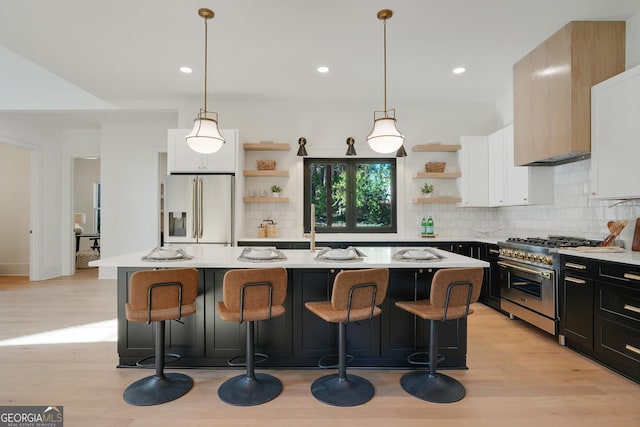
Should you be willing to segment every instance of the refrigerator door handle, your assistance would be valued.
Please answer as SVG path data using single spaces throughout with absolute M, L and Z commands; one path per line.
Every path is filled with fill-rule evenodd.
M 197 214 L 197 179 L 194 178 L 192 181 L 192 195 L 191 199 L 192 205 L 191 213 L 192 211 L 191 232 L 191 238 L 194 239 L 196 238 L 198 217 Z
M 203 193 L 203 182 L 202 178 L 198 178 L 198 183 L 199 190 L 198 199 L 199 208 L 198 215 L 198 221 L 199 225 L 198 234 L 198 239 L 202 239 L 203 235 L 203 222 L 204 224 L 203 218 L 204 214 L 203 201 L 204 194 Z

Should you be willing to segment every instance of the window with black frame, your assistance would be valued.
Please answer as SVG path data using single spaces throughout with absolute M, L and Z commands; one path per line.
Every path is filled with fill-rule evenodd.
M 396 232 L 396 159 L 316 159 L 304 158 L 304 228 L 307 233 L 310 229 L 310 205 L 315 203 L 316 232 Z

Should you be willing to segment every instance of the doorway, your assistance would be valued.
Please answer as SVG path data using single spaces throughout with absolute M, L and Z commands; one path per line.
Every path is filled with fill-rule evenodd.
M 30 242 L 31 156 L 31 150 L 13 145 L 0 143 L 0 234 L 2 238 L 0 242 L 0 275 L 23 276 L 30 276 Z
M 93 258 L 99 257 L 100 247 L 101 201 L 100 166 L 100 159 L 93 157 L 73 158 L 73 193 L 72 191 L 75 243 L 73 247 L 73 257 L 78 268 L 87 268 L 86 262 L 80 262 L 80 258 L 84 261 L 88 254 Z

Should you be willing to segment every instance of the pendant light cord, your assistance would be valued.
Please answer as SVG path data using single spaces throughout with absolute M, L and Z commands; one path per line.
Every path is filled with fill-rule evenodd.
M 384 62 L 384 106 L 385 118 L 388 117 L 387 110 L 387 35 L 386 37 L 387 31 L 386 24 L 387 20 L 385 19 L 383 20 L 384 26 L 384 44 L 383 42 L 384 50 L 384 56 L 383 54 Z
M 208 27 L 207 23 L 208 19 L 205 17 L 205 38 L 204 49 L 205 53 L 204 58 L 205 58 L 204 71 L 204 112 L 206 117 L 207 105 L 207 74 L 208 54 L 207 56 L 208 48 Z

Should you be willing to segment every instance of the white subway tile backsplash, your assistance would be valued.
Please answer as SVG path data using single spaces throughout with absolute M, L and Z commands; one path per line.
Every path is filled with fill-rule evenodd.
M 420 231 L 421 218 L 433 215 L 437 234 L 451 237 L 488 235 L 528 237 L 533 236 L 546 236 L 550 234 L 579 236 L 599 239 L 605 237 L 608 232 L 606 225 L 607 221 L 627 219 L 631 222 L 622 233 L 622 239 L 629 244 L 633 236 L 633 226 L 636 218 L 640 216 L 640 201 L 633 201 L 614 206 L 615 202 L 589 199 L 588 193 L 591 187 L 589 179 L 590 167 L 590 159 L 554 167 L 555 188 L 549 190 L 555 192 L 555 203 L 551 205 L 506 207 L 502 208 L 460 208 L 453 204 L 415 204 L 408 200 L 404 203 L 404 228 L 397 231 L 400 237 L 417 235 Z M 280 237 L 289 238 L 300 238 L 302 233 L 302 224 L 298 224 L 297 203 L 293 202 L 294 196 L 289 193 L 290 203 L 263 204 L 245 203 L 246 235 L 251 236 L 255 235 L 255 228 L 264 219 L 271 217 L 279 223 Z

